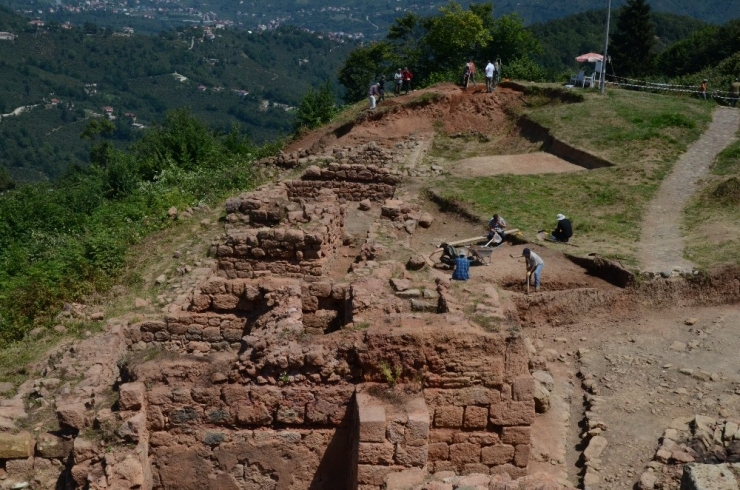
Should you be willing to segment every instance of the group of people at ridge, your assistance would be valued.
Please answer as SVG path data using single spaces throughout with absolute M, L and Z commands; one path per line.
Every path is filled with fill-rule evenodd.
M 403 92 L 408 95 L 413 77 L 413 73 L 406 67 L 402 69 L 400 67 L 393 76 L 393 91 L 395 96 L 399 96 Z M 383 74 L 378 81 L 371 84 L 368 91 L 369 105 L 369 109 L 375 109 L 378 103 L 385 100 L 387 78 Z M 489 93 L 495 91 L 497 84 L 501 78 L 501 62 L 497 59 L 495 63 L 489 60 L 485 68 L 486 90 Z M 476 89 L 477 88 L 476 77 L 476 67 L 471 58 L 465 65 L 463 71 L 462 87 L 466 90 L 471 81 Z
M 407 96 L 409 94 L 411 81 L 414 78 L 412 73 L 407 67 L 403 69 L 399 68 L 394 75 L 393 86 L 394 95 L 399 96 L 403 90 Z M 370 105 L 370 109 L 375 109 L 377 102 L 383 101 L 385 98 L 385 91 L 386 79 L 384 75 L 380 77 L 379 81 L 371 85 L 368 93 Z
M 452 246 L 443 242 L 440 246 L 442 250 L 441 262 L 454 267 L 452 280 L 469 281 L 469 269 L 470 263 L 477 259 L 468 257 L 465 248 L 457 250 Z M 545 263 L 540 256 L 529 248 L 524 248 L 522 255 L 525 259 L 527 278 L 529 284 L 534 283 L 535 291 L 540 291 L 541 273 Z M 558 214 L 556 228 L 544 238 L 549 241 L 567 243 L 573 234 L 572 223 L 564 214 Z M 487 245 L 494 244 L 499 245 L 503 243 L 506 235 L 506 221 L 499 215 L 495 213 L 488 223 L 489 232 Z

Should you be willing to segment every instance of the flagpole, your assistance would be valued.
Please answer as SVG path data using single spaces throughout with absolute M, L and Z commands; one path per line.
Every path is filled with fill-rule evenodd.
M 605 40 L 604 51 L 601 70 L 600 85 L 600 90 L 601 94 L 604 94 L 605 90 L 606 65 L 608 61 L 609 32 L 610 26 L 611 0 L 608 0 Z

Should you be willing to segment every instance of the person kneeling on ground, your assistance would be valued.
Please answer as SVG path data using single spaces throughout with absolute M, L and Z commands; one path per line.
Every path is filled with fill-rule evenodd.
M 440 262 L 454 267 L 456 264 L 457 253 L 455 248 L 445 242 L 438 247 L 442 249 L 442 255 L 440 259 Z
M 489 221 L 489 231 L 488 238 L 489 242 L 494 239 L 494 236 L 497 235 L 501 238 L 500 245 L 505 239 L 505 233 L 506 223 L 504 219 L 497 214 L 494 214 L 492 218 Z
M 525 262 L 527 274 L 527 283 L 531 283 L 531 277 L 534 276 L 534 281 L 535 291 L 539 291 L 540 287 L 540 280 L 541 272 L 544 266 L 544 261 L 536 253 L 532 252 L 528 247 L 523 250 L 522 256 L 525 257 Z
M 556 229 L 552 233 L 552 239 L 556 241 L 565 242 L 569 241 L 573 234 L 571 221 L 562 214 L 557 214 L 557 222 Z
M 469 272 L 469 267 L 470 261 L 463 252 L 460 252 L 455 262 L 455 269 L 453 273 L 452 278 L 454 280 L 466 281 L 470 279 Z

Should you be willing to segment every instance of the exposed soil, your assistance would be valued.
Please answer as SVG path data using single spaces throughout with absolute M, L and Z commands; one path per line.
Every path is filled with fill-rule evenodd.
M 448 134 L 471 132 L 494 133 L 508 123 L 507 112 L 523 104 L 523 93 L 514 90 L 502 88 L 490 94 L 484 90 L 466 91 L 452 84 L 443 84 L 430 89 L 419 90 L 406 95 L 390 98 L 379 104 L 375 111 L 367 110 L 358 116 L 357 120 L 349 123 L 337 122 L 327 128 L 322 128 L 291 144 L 286 151 L 292 151 L 298 148 L 310 148 L 316 145 L 358 146 L 373 141 L 381 145 L 389 147 L 412 136 L 428 139 L 432 137 L 435 131 L 442 131 Z
M 582 167 L 567 162 L 554 155 L 543 152 L 515 155 L 502 155 L 470 158 L 462 160 L 454 164 L 452 168 L 452 173 L 469 177 L 483 177 L 504 174 L 526 175 L 535 174 L 560 173 L 582 171 L 587 170 Z

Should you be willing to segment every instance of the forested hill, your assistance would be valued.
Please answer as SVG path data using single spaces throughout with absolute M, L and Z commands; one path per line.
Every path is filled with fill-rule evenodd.
M 603 52 L 606 9 L 589 11 L 545 23 L 535 24 L 529 27 L 542 44 L 543 52 L 536 57 L 536 61 L 553 72 L 572 69 L 576 67 L 575 57 L 582 53 Z M 651 16 L 654 23 L 657 40 L 656 51 L 661 52 L 674 43 L 687 38 L 709 24 L 691 17 L 652 11 Z M 620 12 L 616 8 L 612 13 L 614 21 Z M 615 21 L 611 23 L 612 35 L 617 25 Z
M 380 39 L 397 17 L 408 11 L 425 17 L 436 12 L 449 0 L 379 0 L 375 1 L 357 0 L 212 0 L 205 2 L 199 0 L 138 0 L 134 2 L 123 2 L 119 0 L 100 0 L 92 3 L 79 0 L 5 0 L 14 8 L 40 16 L 46 20 L 69 21 L 78 25 L 90 21 L 119 28 L 125 25 L 152 32 L 189 23 L 230 21 L 247 29 L 255 29 L 261 26 L 292 25 L 309 29 L 363 36 L 367 39 Z M 605 8 L 607 2 L 590 0 L 498 0 L 493 2 L 496 16 L 518 12 L 527 24 L 540 23 L 599 8 Z M 707 22 L 720 24 L 740 16 L 740 2 L 729 0 L 651 0 L 650 5 L 654 11 L 689 16 Z M 482 0 L 459 0 L 462 5 L 487 3 Z M 619 8 L 626 0 L 613 0 L 613 8 Z
M 18 116 L 2 117 L 0 123 L 0 165 L 7 167 L 16 180 L 36 180 L 57 177 L 72 164 L 87 164 L 89 145 L 79 137 L 88 119 L 110 111 L 117 125 L 116 138 L 122 142 L 133 140 L 142 127 L 160 122 L 167 110 L 189 105 L 197 118 L 215 128 L 227 128 L 239 122 L 257 143 L 291 133 L 293 126 L 293 111 L 309 88 L 318 86 L 327 80 L 334 80 L 339 66 L 353 46 L 287 27 L 257 35 L 245 31 L 188 27 L 154 36 L 126 36 L 90 25 L 66 29 L 55 22 L 39 28 L 28 25 L 30 21 L 0 7 L 0 30 L 17 34 L 15 41 L 0 39 L 0 114 L 9 114 L 21 106 L 29 109 Z

